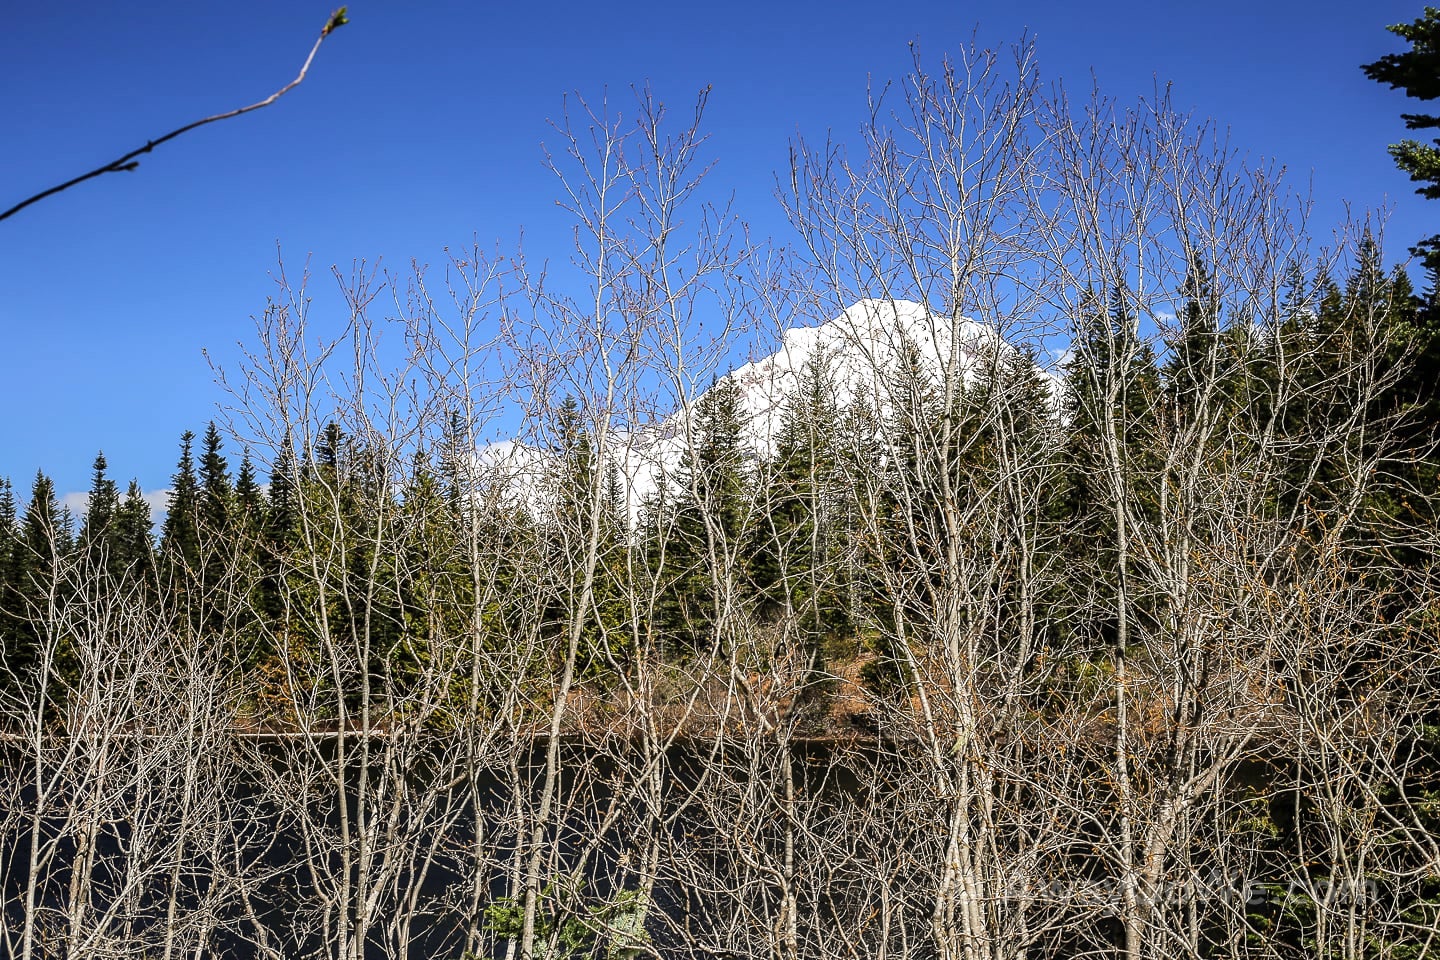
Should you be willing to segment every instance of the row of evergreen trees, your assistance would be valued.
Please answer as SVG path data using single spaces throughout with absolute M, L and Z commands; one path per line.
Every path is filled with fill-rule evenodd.
M 1414 544 L 1386 540 L 1385 531 L 1426 520 L 1437 471 L 1430 441 L 1440 417 L 1432 379 L 1440 368 L 1434 309 L 1414 296 L 1403 272 L 1383 273 L 1377 247 L 1367 239 L 1345 284 L 1295 282 L 1283 316 L 1265 326 L 1248 317 L 1223 317 L 1218 293 L 1202 262 L 1191 267 L 1176 339 L 1161 358 L 1144 336 L 1125 288 L 1090 295 L 1076 330 L 1058 414 L 1052 388 L 1027 351 L 1003 348 L 978 364 L 948 417 L 914 344 L 904 345 L 883 406 L 864 393 L 841 407 L 822 358 L 804 371 L 768 459 L 748 447 L 736 383 L 721 379 L 696 404 L 693 440 L 676 475 L 643 508 L 632 531 L 613 463 L 603 478 L 590 432 L 572 400 L 556 414 L 553 496 L 544 510 L 522 505 L 484 519 L 488 541 L 513 544 L 505 603 L 493 611 L 498 636 L 516 610 L 555 608 L 546 630 L 562 630 L 563 587 L 553 581 L 594 508 L 604 511 L 601 573 L 585 633 L 597 674 L 620 667 L 637 645 L 680 660 L 733 632 L 781 622 L 804 637 L 816 670 L 860 659 L 871 687 L 887 690 L 902 679 L 887 644 L 898 616 L 924 623 L 947 535 L 938 490 L 987 483 L 1000 444 L 1034 447 L 1052 533 L 1049 547 L 1083 589 L 1055 589 L 1053 624 L 1086 634 L 1093 649 L 1106 650 L 1116 634 L 1113 491 L 1103 463 L 1109 439 L 1121 445 L 1128 497 L 1144 511 L 1159 495 L 1164 438 L 1190 428 L 1195 403 L 1220 404 L 1232 443 L 1275 430 L 1294 436 L 1288 482 L 1274 492 L 1274 508 L 1315 523 L 1347 464 L 1345 448 L 1360 462 L 1384 442 L 1390 477 L 1362 507 L 1371 537 L 1399 564 L 1423 563 L 1428 555 Z M 86 513 L 77 528 L 42 472 L 22 511 L 8 482 L 0 486 L 0 627 L 11 685 L 33 672 L 45 605 L 59 601 L 51 575 L 60 559 L 79 556 L 113 588 L 227 599 L 196 605 L 187 629 L 226 634 L 227 656 L 275 677 L 284 636 L 296 644 L 313 615 L 294 616 L 318 550 L 340 558 L 341 595 L 365 596 L 371 667 L 394 678 L 412 669 L 433 631 L 460 630 L 471 595 L 463 543 L 477 532 L 459 453 L 421 450 L 397 466 L 330 423 L 309 451 L 282 448 L 264 485 L 247 451 L 233 471 L 213 422 L 195 450 L 193 434 L 184 434 L 165 521 L 154 538 L 148 505 L 134 482 L 123 497 L 97 455 Z M 1360 417 L 1386 430 L 1356 430 L 1353 360 L 1377 343 L 1400 376 Z M 1335 427 L 1341 446 L 1320 451 L 1301 442 Z M 353 609 L 333 611 L 331 629 L 363 630 Z M 901 604 L 885 583 L 911 584 Z
M 8 483 L 0 487 L 0 630 L 6 658 L 0 700 L 17 717 L 43 677 L 50 680 L 48 723 L 63 727 L 65 698 L 87 668 L 54 612 L 107 591 L 139 599 L 174 643 L 192 646 L 221 666 L 240 717 L 277 725 L 401 720 L 421 684 L 449 678 L 423 699 L 475 697 L 479 648 L 491 656 L 484 668 L 534 675 L 535 703 L 543 706 L 569 634 L 579 623 L 581 683 L 604 693 L 639 664 L 722 669 L 756 636 L 778 637 L 805 659 L 812 705 L 838 674 L 857 668 L 877 713 L 903 714 L 919 686 L 932 631 L 954 620 L 956 599 L 1000 611 L 959 610 L 985 627 L 993 650 L 1015 649 L 1027 629 L 1072 662 L 1024 707 L 1050 718 L 1111 703 L 1087 684 L 1146 654 L 1136 635 L 1166 642 L 1176 600 L 1138 570 L 1154 558 L 1122 556 L 1120 524 L 1163 530 L 1188 470 L 1246 489 L 1246 507 L 1261 517 L 1238 534 L 1289 530 L 1293 565 L 1303 566 L 1345 514 L 1343 578 L 1374 593 L 1375 653 L 1354 658 L 1358 671 L 1383 668 L 1385 646 L 1436 635 L 1433 575 L 1437 464 L 1438 313 L 1366 242 L 1344 282 L 1295 283 L 1278 317 L 1231 315 L 1203 263 L 1191 264 L 1173 341 L 1145 337 L 1125 286 L 1086 296 L 1058 392 L 1023 348 L 977 352 L 958 399 L 949 403 L 914 343 L 903 344 L 880 399 L 863 393 L 842 404 L 823 358 L 803 372 L 768 457 L 751 448 L 737 384 L 721 379 L 696 403 L 690 443 L 677 471 L 631 518 L 614 464 L 576 400 L 559 405 L 542 496 L 483 498 L 458 428 L 432 448 L 394 451 L 328 423 L 310 443 L 281 443 L 264 478 L 246 453 L 233 469 L 218 428 L 183 436 L 166 519 L 157 533 L 138 485 L 122 495 L 98 456 L 84 519 L 72 521 L 42 473 L 22 510 Z M 1256 796 L 1248 821 L 1259 863 L 1276 875 L 1323 875 L 1302 853 L 1314 840 L 1325 771 L 1273 742 L 1253 749 L 1253 770 L 1223 788 L 1227 798 Z M 1384 804 L 1434 804 L 1440 717 L 1417 718 L 1403 781 L 1384 781 Z M 1282 893 L 1252 906 L 1254 934 L 1304 956 L 1315 902 Z M 1051 572 L 1043 579 L 1021 570 L 1007 530 L 973 529 L 969 501 L 990 503 L 986 518 L 1033 514 L 1028 562 Z M 599 542 L 593 592 L 580 603 L 580 547 Z M 1433 889 L 1408 890 L 1403 908 L 1424 924 L 1434 916 Z M 1161 736 L 1136 771 L 1157 784 L 1168 774 Z M 988 594 L 970 594 L 964 563 L 979 559 Z M 1211 451 L 1203 463 L 1173 459 L 1184 448 Z M 1019 602 L 1020 585 L 1039 584 L 1044 595 Z M 1258 446 L 1282 459 L 1259 470 Z M 1343 677 L 1359 694 L 1368 678 Z M 1182 672 L 1163 679 L 1203 685 Z

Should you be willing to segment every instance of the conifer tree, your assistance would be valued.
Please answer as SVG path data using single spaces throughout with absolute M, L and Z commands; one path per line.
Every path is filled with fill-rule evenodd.
M 403 479 L 397 522 L 401 547 L 392 566 L 388 560 L 386 577 L 394 577 L 397 605 L 394 643 L 376 657 L 372 669 L 381 672 L 402 696 L 422 671 L 433 642 L 461 626 L 453 620 L 454 572 L 451 562 L 453 544 L 449 539 L 453 532 L 446 522 L 447 512 L 441 484 L 432 467 L 429 452 L 423 448 L 416 450 L 409 472 Z
M 907 531 L 913 526 L 920 530 L 932 530 L 928 498 L 918 495 L 934 472 L 929 454 L 936 449 L 934 432 L 941 418 L 938 400 L 923 363 L 918 346 L 903 330 L 895 365 L 888 375 L 890 410 L 885 429 L 887 481 L 884 488 L 889 497 L 889 520 L 899 539 L 891 548 L 904 551 L 912 538 Z M 902 562 L 899 556 L 891 558 L 895 562 Z
M 1428 276 L 1424 300 L 1393 324 L 1391 360 L 1406 372 L 1395 388 L 1395 402 L 1406 414 L 1402 428 L 1415 461 L 1406 479 L 1418 489 L 1432 489 L 1440 479 L 1440 454 L 1436 450 L 1436 430 L 1440 428 L 1440 233 L 1421 240 L 1411 252 L 1421 257 Z M 1404 91 L 1407 97 L 1427 102 L 1440 98 L 1440 10 L 1426 5 L 1421 16 L 1412 22 L 1390 25 L 1386 29 L 1408 42 L 1411 48 L 1401 53 L 1387 55 L 1361 67 L 1370 79 Z M 1440 138 L 1426 145 L 1412 139 L 1389 146 L 1397 166 L 1410 175 L 1420 194 L 1430 199 L 1440 197 Z M 1440 115 L 1429 113 L 1402 113 L 1407 129 L 1432 131 L 1440 127 Z M 1406 280 L 1397 270 L 1394 280 L 1397 286 Z
M 199 514 L 200 506 L 200 490 L 192 451 L 194 434 L 187 430 L 181 437 L 181 453 L 176 472 L 172 477 L 172 489 L 166 518 L 162 527 L 160 553 L 167 562 L 198 575 L 200 562 Z
M 695 506 L 713 528 L 713 535 L 729 544 L 737 543 L 745 521 L 748 480 L 745 474 L 745 456 L 741 442 L 740 391 L 732 377 L 715 382 L 696 405 L 697 422 L 695 450 L 688 452 L 682 466 L 683 486 L 693 497 Z
M 1402 89 L 1408 97 L 1428 102 L 1440 96 L 1440 9 L 1426 6 L 1422 16 L 1411 22 L 1390 25 L 1386 29 L 1409 43 L 1411 49 L 1397 54 L 1389 54 L 1361 67 L 1366 76 L 1393 89 Z M 1426 144 L 1414 139 L 1405 139 L 1388 147 L 1397 167 L 1409 175 L 1418 186 L 1416 192 L 1428 198 L 1440 198 L 1440 138 Z M 1440 234 L 1421 241 L 1413 251 L 1422 257 L 1430 277 L 1432 301 L 1436 293 L 1436 281 L 1440 276 Z M 1433 130 L 1440 126 L 1440 116 L 1432 113 L 1403 113 L 1402 117 L 1408 130 Z
M 292 544 L 299 513 L 296 464 L 294 454 L 287 435 L 276 454 L 269 481 L 263 523 L 264 541 L 271 552 L 283 551 Z
M 16 505 L 12 484 L 8 478 L 0 478 L 0 696 L 10 692 L 18 679 L 22 647 L 19 643 L 22 625 L 25 621 L 24 598 L 21 590 L 26 576 L 25 555 L 21 548 Z
M 1067 371 L 1065 396 L 1068 420 L 1070 424 L 1069 459 L 1072 465 L 1071 488 L 1071 514 L 1077 519 L 1096 519 L 1101 512 L 1095 505 L 1108 503 L 1123 492 L 1105 489 L 1107 430 L 1116 430 L 1115 440 L 1127 473 L 1138 478 L 1147 459 L 1146 448 L 1159 382 L 1153 351 L 1138 335 L 1137 319 L 1129 306 L 1129 294 L 1122 284 L 1112 291 L 1109 312 L 1102 311 L 1093 294 L 1081 311 Z
M 112 541 L 112 559 L 115 569 L 126 573 L 138 583 L 151 585 L 154 575 L 154 554 L 153 523 L 150 506 L 137 480 L 131 479 L 125 497 L 116 510 Z
M 1064 490 L 1055 505 L 1068 530 L 1066 551 L 1071 557 L 1070 578 L 1075 590 L 1075 616 L 1069 620 L 1099 649 L 1108 648 L 1116 635 L 1116 513 L 1122 509 L 1142 516 L 1153 503 L 1158 464 L 1154 442 L 1155 416 L 1161 388 L 1152 349 L 1140 336 L 1128 289 L 1121 283 L 1111 291 L 1108 311 L 1091 292 L 1082 303 L 1066 373 L 1065 402 L 1068 433 L 1063 459 L 1065 463 Z
M 340 491 L 348 486 L 351 461 L 350 441 L 338 424 L 332 420 L 326 424 L 315 447 L 314 467 L 318 478 L 333 495 L 339 495 Z
M 115 516 L 119 506 L 119 497 L 116 485 L 108 476 L 106 459 L 102 451 L 95 458 L 86 514 L 80 534 L 80 544 L 93 570 L 106 569 L 113 573 L 117 572 L 116 560 L 114 556 Z
M 1184 301 L 1179 318 L 1178 340 L 1163 371 L 1169 408 L 1174 418 L 1182 421 L 1201 393 L 1215 381 L 1217 375 L 1219 338 L 1218 297 L 1211 278 L 1202 259 L 1196 255 L 1191 261 L 1182 289 Z
M 883 423 L 867 388 L 862 384 L 840 414 L 835 435 L 836 451 L 836 476 L 840 497 L 837 519 L 837 536 L 843 549 L 843 556 L 846 620 L 857 632 L 871 623 L 878 614 L 878 590 L 883 580 L 885 545 L 883 538 L 876 538 L 874 524 L 870 522 L 877 488 L 879 467 L 884 461 Z
M 851 405 L 858 436 L 851 438 L 850 471 L 857 480 L 879 473 L 879 481 L 866 508 L 873 513 L 877 525 L 867 571 L 889 602 L 875 611 L 881 626 L 868 642 L 876 657 L 862 671 L 862 678 L 870 689 L 883 693 L 895 691 L 909 683 L 905 652 L 896 645 L 904 622 L 928 616 L 936 587 L 932 558 L 943 533 L 935 484 L 941 472 L 943 411 L 917 342 L 901 329 L 893 367 L 887 372 L 884 398 L 889 409 L 882 423 L 873 412 Z M 862 434 L 878 427 L 876 440 L 868 442 Z
M 811 653 L 817 657 L 824 637 L 847 629 L 847 611 L 841 595 L 842 578 L 837 567 L 837 515 L 840 503 L 836 430 L 838 417 L 822 358 L 816 358 L 800 371 L 799 384 L 787 400 L 773 458 L 766 468 L 764 497 L 766 505 L 754 530 L 755 545 L 751 551 L 751 572 L 761 602 L 772 610 L 796 618 L 814 648 Z
M 265 502 L 264 493 L 259 484 L 254 465 L 247 449 L 243 452 L 234 487 L 234 503 L 239 524 L 245 530 L 252 533 L 263 527 Z
M 54 606 L 63 603 L 66 598 L 56 578 L 59 562 L 68 549 L 70 533 L 50 479 L 40 470 L 33 483 L 29 502 L 19 522 L 18 538 L 14 548 L 15 561 L 11 571 L 16 587 L 11 615 L 16 618 L 9 648 L 5 652 L 7 669 L 27 690 L 37 681 L 36 670 L 40 668 L 40 653 L 47 634 L 46 624 Z M 63 671 L 69 670 L 64 653 L 60 650 L 56 666 Z
M 571 396 L 564 400 L 557 414 L 555 454 L 560 470 L 556 492 L 557 521 L 566 531 L 586 529 L 589 525 L 591 507 L 597 504 L 595 494 L 598 483 L 596 459 L 589 432 L 582 423 L 578 402 Z
M 239 534 L 236 515 L 235 490 L 231 480 L 228 461 L 223 452 L 223 441 L 215 423 L 211 420 L 202 439 L 202 450 L 198 465 L 198 499 L 196 515 L 200 555 L 200 574 L 207 591 L 208 601 L 205 605 L 205 625 L 214 632 L 233 626 L 248 599 L 240 580 L 248 572 L 247 539 Z
M 1343 286 L 1326 276 L 1317 279 L 1313 308 L 1302 309 L 1282 329 L 1272 348 L 1277 355 L 1276 366 L 1283 364 L 1291 388 L 1276 416 L 1283 436 L 1290 438 L 1287 488 L 1281 502 L 1290 513 L 1315 517 L 1331 511 L 1351 483 L 1350 469 L 1373 452 L 1380 437 L 1375 430 L 1358 427 L 1381 416 L 1394 404 L 1394 392 L 1379 396 L 1367 393 L 1372 378 L 1360 369 L 1403 326 L 1413 306 L 1406 280 L 1398 291 L 1384 272 L 1378 246 L 1367 230 L 1357 249 L 1356 259 Z M 1369 373 L 1382 377 L 1385 372 L 1374 369 Z
M 43 585 L 54 571 L 56 561 L 68 551 L 70 533 L 64 514 L 56 497 L 53 482 L 40 470 L 33 483 L 30 500 L 21 521 L 21 541 L 31 558 L 31 580 Z
M 224 538 L 228 532 L 235 492 L 231 482 L 228 462 L 223 453 L 223 441 L 213 420 L 208 425 L 202 443 L 203 448 L 199 463 L 199 500 L 197 514 L 200 527 L 209 538 Z
M 666 551 L 664 577 L 670 583 L 661 619 L 687 646 L 709 644 L 723 604 L 737 602 L 737 588 L 747 575 L 743 548 L 749 486 L 742 446 L 738 385 L 730 377 L 715 381 L 695 406 L 694 445 L 682 457 L 672 529 L 673 535 Z
M 555 514 L 549 545 L 555 560 L 554 569 L 570 579 L 594 528 L 599 537 L 598 563 L 591 587 L 591 609 L 577 612 L 586 620 L 581 634 L 590 671 L 603 669 L 603 661 L 614 658 L 619 652 L 613 639 L 620 635 L 618 628 L 624 616 L 620 587 L 623 527 L 618 476 L 614 464 L 608 464 L 602 476 L 599 453 L 595 448 L 592 430 L 585 424 L 577 400 L 567 396 L 557 413 L 555 454 L 558 472 L 555 494 Z M 569 597 L 578 586 L 571 581 L 562 585 L 563 596 L 556 595 L 551 604 L 552 620 L 577 614 L 569 606 Z M 602 650 L 602 642 L 610 642 L 610 650 Z
M 257 588 L 257 603 L 273 631 L 282 631 L 286 603 L 285 574 L 295 542 L 300 510 L 297 468 L 288 433 L 276 452 L 270 476 L 263 514 L 259 519 L 258 544 L 260 579 Z
M 2 598 L 12 582 L 11 566 L 15 545 L 18 539 L 16 503 L 11 482 L 8 477 L 0 477 L 0 598 Z M 0 617 L 4 617 L 4 602 L 0 599 Z

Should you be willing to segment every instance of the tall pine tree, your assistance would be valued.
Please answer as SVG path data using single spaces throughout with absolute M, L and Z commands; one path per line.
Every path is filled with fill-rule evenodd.
M 715 381 L 696 404 L 693 443 L 682 458 L 670 540 L 666 548 L 664 578 L 669 585 L 658 617 L 671 634 L 683 644 L 693 648 L 710 645 L 722 611 L 740 601 L 739 589 L 747 576 L 744 547 L 750 485 L 742 443 L 738 385 L 729 377 Z
M 92 570 L 105 570 L 113 575 L 118 572 L 117 559 L 114 555 L 115 517 L 120 504 L 116 483 L 108 476 L 106 459 L 102 451 L 95 458 L 86 512 L 79 539 L 81 547 Z
M 116 569 L 125 572 L 138 583 L 152 586 L 154 575 L 154 554 L 153 523 L 150 505 L 146 499 L 138 482 L 131 479 L 126 494 L 116 511 L 111 542 L 112 560 Z
M 162 528 L 160 552 L 165 561 L 193 575 L 198 574 L 200 567 L 200 544 L 199 527 L 200 491 L 193 454 L 194 433 L 187 431 L 181 436 L 181 453 L 176 472 L 172 477 L 172 486 L 167 515 Z

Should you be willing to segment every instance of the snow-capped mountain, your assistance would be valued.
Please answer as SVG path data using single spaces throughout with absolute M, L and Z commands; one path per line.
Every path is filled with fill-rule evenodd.
M 759 458 L 773 454 L 788 400 L 799 387 L 807 368 L 821 365 L 839 408 L 863 393 L 883 416 L 891 407 L 889 392 L 906 343 L 913 345 L 922 375 L 937 389 L 944 389 L 946 378 L 968 378 L 979 360 L 1004 343 L 995 330 L 972 320 L 939 315 L 912 301 L 868 299 L 859 301 L 838 316 L 817 326 L 786 329 L 776 353 L 735 369 L 721 379 L 737 384 L 744 443 Z M 648 430 L 611 435 L 610 460 L 618 466 L 623 493 L 632 522 L 666 479 L 676 477 L 693 432 L 687 429 L 699 398 Z M 515 496 L 523 502 L 543 504 L 547 473 L 552 473 L 546 453 L 512 440 L 492 446 L 482 453 L 482 470 L 504 476 Z
M 758 454 L 771 455 L 782 423 L 786 400 L 796 392 L 807 366 L 823 365 L 838 405 L 843 407 L 862 391 L 884 411 L 890 406 L 888 396 L 905 342 L 915 345 L 921 371 L 935 387 L 942 387 L 945 377 L 967 377 L 982 355 L 1000 341 L 994 330 L 967 318 L 956 319 L 933 314 L 916 302 L 870 299 L 857 302 L 839 316 L 816 327 L 794 327 L 784 332 L 780 348 L 770 357 L 741 366 L 726 377 L 738 384 L 748 439 Z

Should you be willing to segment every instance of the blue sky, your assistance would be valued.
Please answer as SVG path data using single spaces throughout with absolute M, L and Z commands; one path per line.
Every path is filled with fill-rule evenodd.
M 738 211 L 758 233 L 787 239 L 771 187 L 794 135 L 850 137 L 864 119 L 867 79 L 899 78 L 908 66 L 910 40 L 936 60 L 972 35 L 989 45 L 1034 35 L 1044 76 L 1087 88 L 1092 71 L 1105 93 L 1130 100 L 1169 80 L 1177 105 L 1228 124 L 1235 147 L 1285 163 L 1294 184 L 1312 189 L 1322 231 L 1345 215 L 1388 207 L 1387 248 L 1392 260 L 1433 227 L 1440 205 L 1426 207 L 1384 151 L 1403 134 L 1399 114 L 1415 105 L 1364 78 L 1357 65 L 1402 47 L 1382 27 L 1418 16 L 1423 3 L 1265 0 L 1028 2 L 671 2 L 475 4 L 361 1 L 350 5 L 351 23 L 325 43 L 306 83 L 269 109 L 194 132 L 159 149 L 134 173 L 102 177 L 0 222 L 0 471 L 25 495 L 36 468 L 46 469 L 63 493 L 85 489 L 94 452 L 103 448 L 121 484 L 135 476 L 147 490 L 166 487 L 183 429 L 202 430 L 222 395 L 201 351 L 229 360 L 271 291 L 278 243 L 288 263 L 346 267 L 358 258 L 399 266 L 443 260 L 445 246 L 514 246 L 522 228 L 531 256 L 564 256 L 567 231 L 540 148 L 568 90 L 593 98 L 648 81 L 665 102 L 688 108 L 701 86 L 713 85 L 707 119 L 717 184 L 734 193 Z M 294 75 L 331 5 L 287 0 L 238 4 L 14 3 L 0 15 L 0 208 L 109 159 L 184 122 L 261 98 Z

